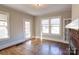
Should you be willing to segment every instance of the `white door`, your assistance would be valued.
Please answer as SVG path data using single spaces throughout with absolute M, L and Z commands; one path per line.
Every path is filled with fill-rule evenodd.
M 31 34 L 30 27 L 30 22 L 29 21 L 25 21 L 25 38 L 31 38 Z

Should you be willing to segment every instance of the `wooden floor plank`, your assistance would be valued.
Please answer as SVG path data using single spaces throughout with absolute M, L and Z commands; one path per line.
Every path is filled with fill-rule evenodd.
M 42 40 L 42 41 L 39 39 L 34 39 L 30 40 L 21 44 L 17 45 L 4 49 L 0 51 L 0 54 L 5 55 L 67 55 L 68 53 L 68 44 L 61 43 L 47 40 Z

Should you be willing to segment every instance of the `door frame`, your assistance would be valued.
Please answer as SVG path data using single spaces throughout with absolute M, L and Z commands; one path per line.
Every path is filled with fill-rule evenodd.
M 24 38 L 26 39 L 30 39 L 32 37 L 31 26 L 31 22 L 28 18 L 24 18 L 23 21 L 23 26 Z M 25 21 L 30 22 L 30 38 L 26 38 L 25 33 Z

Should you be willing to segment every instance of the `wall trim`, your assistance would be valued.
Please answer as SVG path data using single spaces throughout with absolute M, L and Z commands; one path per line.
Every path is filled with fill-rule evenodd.
M 55 41 L 63 43 L 69 44 L 69 42 L 64 40 L 55 39 L 43 37 L 41 38 L 40 36 L 36 36 L 32 38 L 36 38 L 48 40 Z

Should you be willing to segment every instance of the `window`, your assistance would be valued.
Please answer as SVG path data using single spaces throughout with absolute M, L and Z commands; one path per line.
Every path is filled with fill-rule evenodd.
M 42 29 L 42 33 L 49 33 L 49 20 L 48 19 L 46 20 L 42 20 L 41 25 L 42 23 L 41 27 Z
M 54 34 L 58 34 L 59 36 L 60 32 L 60 27 L 61 23 L 60 22 L 60 18 L 49 18 L 51 19 L 42 20 L 41 23 L 42 30 L 40 31 L 43 33 Z
M 54 18 L 50 20 L 51 24 L 50 27 L 51 25 L 51 33 L 54 34 L 60 34 L 60 18 Z
M 0 39 L 8 38 L 8 20 L 7 22 L 8 16 L 5 14 L 0 14 Z
M 31 35 L 30 30 L 30 22 L 25 21 L 25 36 L 26 38 L 30 38 Z

